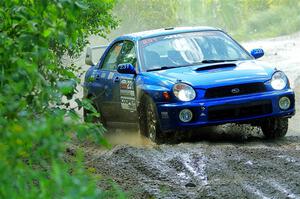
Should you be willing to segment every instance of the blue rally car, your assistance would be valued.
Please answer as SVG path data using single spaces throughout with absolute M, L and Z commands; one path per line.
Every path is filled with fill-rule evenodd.
M 104 125 L 109 124 L 139 123 L 140 132 L 155 142 L 164 142 L 171 133 L 198 127 L 228 123 L 245 123 L 261 127 L 264 134 L 267 138 L 276 138 L 285 136 L 288 128 L 288 119 L 295 114 L 295 102 L 294 93 L 289 84 L 287 76 L 281 71 L 263 62 L 255 60 L 265 55 L 262 49 L 254 49 L 249 53 L 226 33 L 218 29 L 207 27 L 186 27 L 184 28 L 169 28 L 130 34 L 119 37 L 108 46 L 97 64 L 93 64 L 87 56 L 87 61 L 91 66 L 86 73 L 84 85 L 84 97 L 92 100 L 94 106 L 101 115 L 100 120 Z M 87 117 L 88 113 L 86 109 L 83 116 Z

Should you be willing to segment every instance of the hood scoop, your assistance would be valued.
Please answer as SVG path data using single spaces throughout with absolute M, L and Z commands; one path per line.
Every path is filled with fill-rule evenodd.
M 212 70 L 222 68 L 228 68 L 235 67 L 238 65 L 231 63 L 224 63 L 220 64 L 217 64 L 205 66 L 197 68 L 195 71 L 199 71 Z

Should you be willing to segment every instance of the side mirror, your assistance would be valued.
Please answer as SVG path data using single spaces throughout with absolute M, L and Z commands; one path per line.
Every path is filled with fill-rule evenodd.
M 97 64 L 95 62 L 94 64 L 92 53 L 93 55 L 93 51 L 95 50 L 99 50 L 97 51 L 96 51 L 96 55 L 99 55 L 103 54 L 104 51 L 102 50 L 104 50 L 109 46 L 103 45 L 99 45 L 101 46 L 91 46 L 87 47 L 86 52 L 85 62 L 87 65 L 91 65 L 92 66 Z M 98 58 L 97 56 L 95 57 Z
M 257 48 L 259 49 L 254 49 L 250 51 L 252 52 L 250 52 L 252 56 L 256 59 L 260 58 L 260 57 L 264 56 L 264 52 L 263 49 Z
M 117 68 L 117 71 L 122 74 L 136 74 L 136 71 L 134 66 L 130 63 L 126 63 L 124 64 L 119 64 Z
M 91 65 L 91 66 L 96 64 L 94 62 L 93 64 L 92 52 L 92 48 L 91 47 L 87 47 L 86 53 L 85 62 L 87 65 Z

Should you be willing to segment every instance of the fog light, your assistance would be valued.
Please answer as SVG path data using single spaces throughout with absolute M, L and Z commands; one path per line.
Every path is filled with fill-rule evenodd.
M 179 119 L 183 122 L 188 122 L 192 120 L 193 114 L 191 110 L 187 109 L 184 109 L 180 111 L 179 115 Z
M 283 110 L 288 110 L 286 109 L 290 108 L 291 103 L 289 98 L 287 97 L 281 97 L 279 101 L 279 107 Z

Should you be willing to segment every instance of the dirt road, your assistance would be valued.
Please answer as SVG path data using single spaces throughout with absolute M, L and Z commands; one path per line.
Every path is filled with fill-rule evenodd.
M 197 143 L 185 143 L 177 145 L 165 145 L 146 148 L 142 148 L 120 145 L 109 151 L 100 153 L 99 150 L 87 149 L 88 155 L 89 166 L 95 168 L 97 173 L 111 178 L 120 185 L 124 190 L 128 192 L 130 198 L 300 198 L 300 137 L 287 137 L 286 139 L 275 142 L 268 142 L 258 138 L 254 138 L 238 142 L 228 139 L 224 142 L 214 140 L 204 141 Z
M 291 120 L 288 135 L 283 139 L 271 142 L 264 139 L 260 129 L 247 126 L 228 125 L 202 129 L 192 143 L 185 143 L 170 145 L 162 145 L 158 146 L 143 138 L 138 137 L 135 131 L 128 132 L 122 131 L 108 135 L 108 139 L 116 146 L 110 150 L 104 150 L 94 146 L 84 146 L 87 156 L 86 164 L 94 169 L 96 173 L 111 179 L 127 192 L 130 198 L 300 198 L 300 119 L 299 115 L 300 89 L 300 61 L 299 57 L 300 47 L 300 33 L 291 36 L 246 43 L 243 45 L 248 49 L 252 47 L 263 47 L 267 54 L 263 59 L 274 64 L 287 73 L 297 94 L 297 108 L 298 114 Z M 100 181 L 99 187 L 106 187 Z

